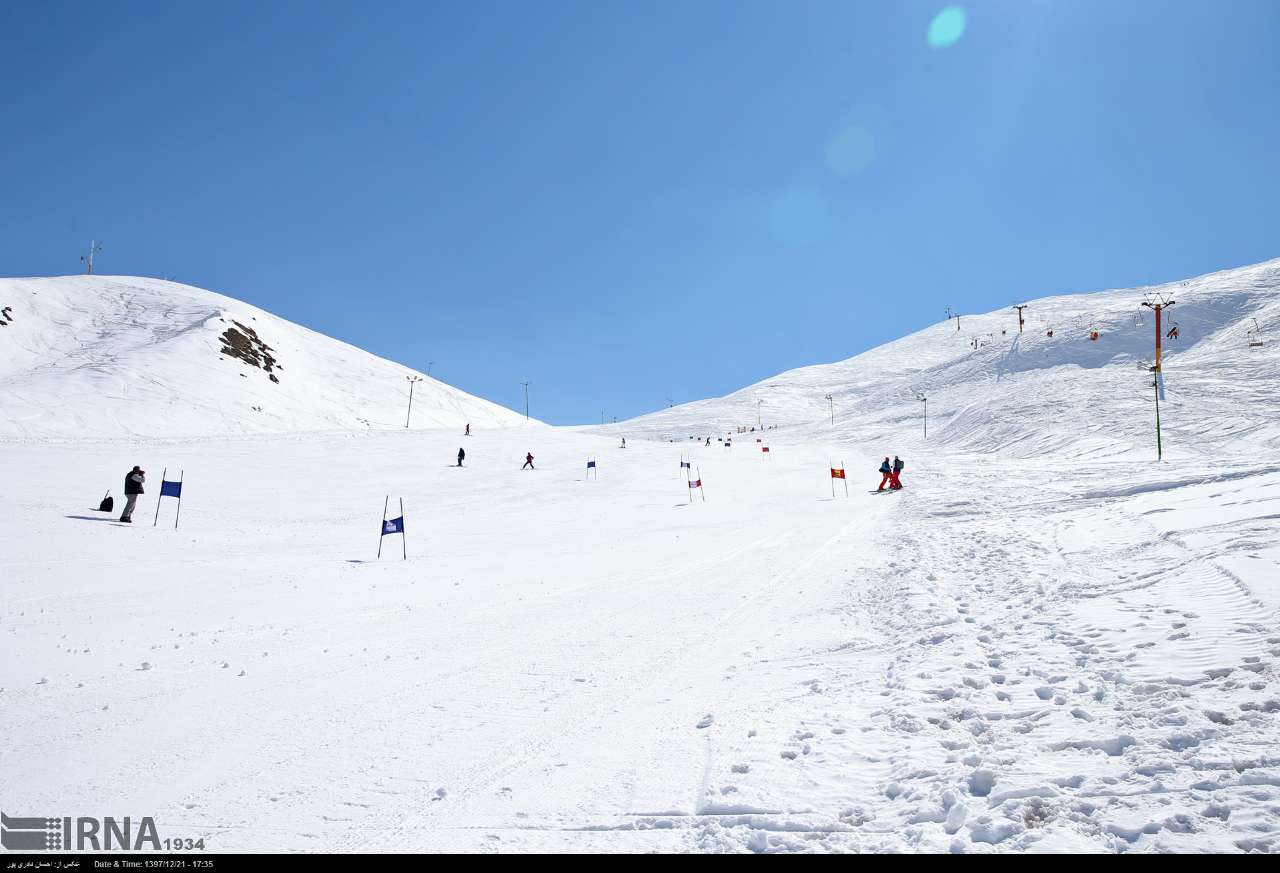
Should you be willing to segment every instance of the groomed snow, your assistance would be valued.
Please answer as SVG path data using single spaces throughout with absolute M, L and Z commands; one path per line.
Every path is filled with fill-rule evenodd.
M 1280 400 L 1276 345 L 1247 349 L 1241 319 L 1274 323 L 1280 261 L 1175 285 L 1183 339 L 1166 361 L 1165 462 L 1155 464 L 1148 377 L 1136 370 L 1152 325 L 1125 327 L 1142 295 L 1134 290 L 1032 301 L 1027 335 L 999 334 L 1013 313 L 965 316 L 958 341 L 949 322 L 838 365 L 808 368 L 772 379 L 761 415 L 778 429 L 717 443 L 724 430 L 754 423 L 759 388 L 605 429 L 526 427 L 358 428 L 327 432 L 100 439 L 9 437 L 0 579 L 0 800 L 17 814 L 153 815 L 163 836 L 204 837 L 211 851 L 1276 851 L 1280 846 Z M 90 509 L 137 462 L 152 478 L 131 528 Z M 392 535 L 376 560 L 378 522 L 386 495 L 405 501 L 409 561 Z M 1105 328 L 1096 343 L 1063 326 L 1051 343 L 1034 319 L 1092 311 Z M 152 528 L 160 469 L 186 470 L 180 528 L 167 497 Z M 902 493 L 871 494 L 880 458 L 898 452 L 908 461 Z M 680 457 L 700 471 L 707 497 L 689 504 Z M 847 462 L 850 496 L 831 496 L 828 462 Z M 929 392 L 929 442 L 924 442 L 912 386 Z M 965 337 L 990 324 L 991 343 L 974 351 Z M 101 399 L 95 420 L 116 421 L 119 404 Z M 88 377 L 63 374 L 66 391 Z M 450 467 L 461 444 L 468 466 Z M 539 469 L 519 470 L 527 450 Z

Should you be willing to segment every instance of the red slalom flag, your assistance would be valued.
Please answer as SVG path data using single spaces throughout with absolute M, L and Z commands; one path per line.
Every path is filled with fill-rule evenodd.
M 768 453 L 771 451 L 770 450 L 769 446 L 765 445 L 766 446 L 762 446 L 762 452 L 764 453 Z
M 845 470 L 842 468 L 831 468 L 830 472 L 833 479 L 845 479 Z
M 700 479 L 695 480 L 689 480 L 688 484 L 690 488 L 701 488 L 702 484 Z

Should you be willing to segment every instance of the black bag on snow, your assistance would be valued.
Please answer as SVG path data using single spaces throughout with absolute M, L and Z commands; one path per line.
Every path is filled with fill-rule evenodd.
M 113 511 L 114 501 L 108 492 L 101 502 L 97 511 L 109 513 Z

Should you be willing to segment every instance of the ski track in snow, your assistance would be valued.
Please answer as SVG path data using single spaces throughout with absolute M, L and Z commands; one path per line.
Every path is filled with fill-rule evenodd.
M 477 427 L 466 439 L 452 420 L 477 409 L 508 425 L 509 417 L 445 386 L 423 392 L 423 419 L 450 429 L 245 434 L 243 405 L 218 410 L 216 391 L 178 429 L 214 420 L 214 436 L 85 440 L 76 434 L 165 396 L 173 381 L 128 371 L 129 356 L 212 339 L 202 321 L 243 304 L 186 300 L 181 317 L 135 304 L 165 290 L 142 280 L 110 280 L 138 347 L 116 343 L 110 318 L 66 315 L 66 325 L 33 330 L 15 355 L 28 400 L 6 400 L 8 483 L 0 524 L 13 535 L 0 553 L 0 797 L 7 812 L 154 815 L 162 836 L 205 837 L 211 851 L 865 851 L 1276 852 L 1280 846 L 1280 434 L 1274 345 L 1261 357 L 1235 342 L 1241 312 L 1274 313 L 1275 262 L 1187 282 L 1184 344 L 1171 356 L 1165 463 L 1150 462 L 1148 408 L 1135 401 L 1134 350 L 1147 334 L 1104 325 L 1109 348 L 1008 337 L 971 351 L 943 325 L 843 363 L 794 371 L 763 384 L 782 427 L 707 448 L 685 438 L 755 418 L 758 387 L 608 428 Z M 88 508 L 136 462 L 151 475 L 133 527 L 118 525 Z M 259 313 L 258 327 L 281 352 L 285 384 L 315 385 L 303 362 L 324 354 L 277 340 L 299 329 Z M 1028 315 L 1070 324 L 1073 311 L 1117 311 L 1132 291 L 1034 301 Z M 392 536 L 376 561 L 374 527 L 386 495 L 405 499 L 409 561 Z M 161 468 L 187 471 L 180 529 L 168 499 L 151 527 Z M 871 495 L 886 451 L 908 459 L 903 492 Z M 56 374 L 83 410 L 65 415 L 40 395 Z M 678 461 L 691 454 L 708 498 L 690 503 Z M 921 440 L 911 384 L 930 389 L 930 443 Z M 2 289 L 55 297 L 84 289 L 24 279 Z M 355 410 L 315 403 L 307 420 L 331 428 Z M 850 496 L 831 497 L 827 464 L 847 462 Z M 343 346 L 346 365 L 401 376 Z M 123 366 L 117 400 L 88 399 Z M 844 387 L 834 425 L 822 398 L 834 380 Z M 599 480 L 584 480 L 585 458 L 599 459 Z M 388 422 L 398 394 L 376 400 Z M 462 443 L 468 466 L 449 466 Z M 539 469 L 518 469 L 530 450 Z
M 750 450 L 701 450 L 710 502 L 684 505 L 675 447 L 640 443 L 612 456 L 601 437 L 544 431 L 536 480 L 517 469 L 528 433 L 502 431 L 474 436 L 464 470 L 402 459 L 447 457 L 455 434 L 388 434 L 356 441 L 326 437 L 302 447 L 261 442 L 158 445 L 145 453 L 191 452 L 219 474 L 216 501 L 193 479 L 179 528 L 120 527 L 65 508 L 60 499 L 120 455 L 117 446 L 16 447 L 18 467 L 39 473 L 5 510 L 8 529 L 39 516 L 49 533 L 10 544 L 3 559 L 6 595 L 0 619 L 6 742 L 0 757 L 0 793 L 27 809 L 96 808 L 147 811 L 170 832 L 205 836 L 216 849 L 628 850 L 759 851 L 1274 850 L 1280 785 L 1277 600 L 1258 595 L 1227 562 L 1275 540 L 1279 474 L 1272 469 L 1169 490 L 1210 489 L 1240 509 L 1228 536 L 1193 494 L 1182 494 L 1186 520 L 1154 490 L 1088 500 L 1064 486 L 1029 488 L 1045 472 L 958 454 L 918 465 L 901 494 L 830 499 L 822 477 L 828 448 L 780 445 L 767 465 Z M 389 537 L 382 562 L 371 563 L 382 479 L 403 467 L 411 561 Z M 584 483 L 578 468 L 588 452 L 601 458 L 602 480 Z M 336 469 L 308 479 L 323 457 Z

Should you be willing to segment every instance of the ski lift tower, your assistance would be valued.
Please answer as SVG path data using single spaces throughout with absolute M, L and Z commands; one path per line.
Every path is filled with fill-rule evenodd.
M 1162 371 L 1162 311 L 1175 304 L 1174 300 L 1167 295 L 1160 293 L 1152 293 L 1142 305 L 1153 310 L 1155 314 L 1155 354 L 1154 363 L 1149 370 L 1153 373 L 1153 383 L 1155 394 L 1155 403 L 1156 425 L 1158 460 L 1162 460 L 1162 440 L 1160 422 L 1159 402 L 1164 396 L 1164 385 Z
M 1016 310 L 1018 314 L 1019 333 L 1023 333 L 1024 323 L 1023 310 L 1029 307 L 1027 304 L 1013 305 L 1011 308 Z
M 1153 370 L 1157 375 L 1157 382 L 1163 382 L 1159 375 L 1162 371 L 1162 315 L 1164 310 L 1174 305 L 1176 301 L 1164 294 L 1156 293 L 1148 295 L 1148 299 L 1141 305 L 1153 310 L 1155 314 L 1155 358 Z M 1163 394 L 1163 385 L 1159 386 Z
M 95 240 L 91 242 L 87 255 L 81 256 L 80 260 L 85 263 L 87 268 L 86 275 L 93 275 L 93 270 L 94 258 L 96 254 L 102 251 L 102 245 Z

